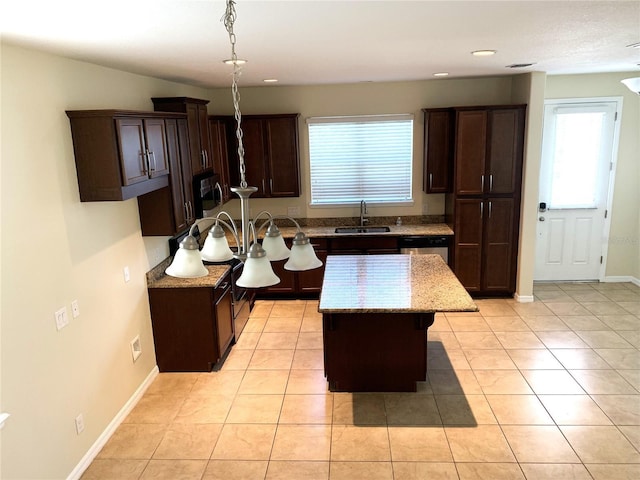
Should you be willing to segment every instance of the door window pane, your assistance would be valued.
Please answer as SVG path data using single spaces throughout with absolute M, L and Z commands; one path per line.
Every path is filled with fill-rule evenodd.
M 560 113 L 556 114 L 555 143 L 553 153 L 553 166 L 550 192 L 549 207 L 558 209 L 577 208 L 596 208 L 597 198 L 597 180 L 603 128 L 604 112 L 588 112 L 586 113 Z

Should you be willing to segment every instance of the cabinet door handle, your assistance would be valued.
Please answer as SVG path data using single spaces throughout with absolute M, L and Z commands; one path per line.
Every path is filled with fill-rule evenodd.
M 433 179 L 433 175 L 431 172 L 429 175 L 429 188 L 431 191 L 432 187 Z
M 208 153 L 205 149 L 203 152 L 204 153 L 205 163 L 205 167 L 208 167 L 209 165 Z
M 273 178 L 269 179 L 270 193 L 273 193 L 273 179 L 271 179 Z
M 201 160 L 202 168 L 205 169 L 206 167 L 206 163 L 205 154 L 204 150 L 201 150 Z
M 481 209 L 480 210 L 480 217 L 482 220 L 483 214 L 483 208 L 484 204 L 482 201 L 480 204 Z
M 153 151 L 150 151 L 149 153 L 153 160 L 153 168 L 150 170 L 155 171 L 157 170 L 157 168 L 155 154 Z
M 489 176 L 490 180 L 490 186 L 489 191 L 492 192 L 493 186 L 493 176 L 492 174 Z
M 146 151 L 139 154 L 142 158 L 142 172 L 143 174 L 147 174 L 147 168 L 148 162 L 147 153 Z
M 266 191 L 265 185 L 265 181 L 263 177 L 262 182 L 262 190 L 264 194 Z
M 481 190 L 484 190 L 485 179 L 485 175 L 483 173 L 481 176 Z
M 195 221 L 195 216 L 193 206 L 191 200 L 188 201 L 189 211 L 189 220 L 191 221 Z
M 488 217 L 491 218 L 492 206 L 492 201 L 489 201 Z
M 190 218 L 188 202 L 185 202 L 184 204 L 185 214 L 185 218 L 188 223 L 190 219 Z

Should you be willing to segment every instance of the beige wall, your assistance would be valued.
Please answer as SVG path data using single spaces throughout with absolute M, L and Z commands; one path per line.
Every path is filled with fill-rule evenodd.
M 2 408 L 12 414 L 2 433 L 2 479 L 59 479 L 66 478 L 106 427 L 155 367 L 145 276 L 150 267 L 147 250 L 141 236 L 136 199 L 123 202 L 81 203 L 79 199 L 67 109 L 122 108 L 152 110 L 151 96 L 174 95 L 207 96 L 204 90 L 117 71 L 2 44 L 2 113 L 1 178 L 2 237 L 1 350 Z M 70 316 L 70 303 L 77 298 L 81 315 L 60 331 L 56 330 L 53 312 L 65 305 Z M 135 364 L 131 360 L 129 341 L 139 333 L 144 353 Z M 80 435 L 75 434 L 74 417 L 83 412 L 87 429 Z M 130 266 L 131 282 L 123 283 L 123 266 Z
M 629 73 L 553 76 L 547 77 L 545 99 L 604 97 L 623 97 L 623 102 L 620 129 L 620 134 L 610 231 L 606 271 L 605 275 L 609 277 L 630 276 L 640 279 L 640 222 L 638 216 L 640 204 L 640 96 L 634 94 L 619 81 L 630 76 L 638 76 L 637 72 Z
M 518 258 L 516 295 L 521 300 L 532 300 L 534 264 L 537 218 L 538 190 L 541 152 L 545 74 L 541 72 L 535 72 L 531 74 L 520 75 L 514 79 L 514 86 L 512 99 L 513 103 L 524 103 L 528 104 L 526 119 L 526 128 L 524 152 L 520 228 Z

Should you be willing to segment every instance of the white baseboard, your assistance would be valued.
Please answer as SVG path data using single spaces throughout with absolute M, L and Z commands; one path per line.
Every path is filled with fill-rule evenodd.
M 156 365 L 139 387 L 129 399 L 86 453 L 67 478 L 67 480 L 78 480 L 104 446 L 127 416 L 131 412 L 160 371 Z
M 637 278 L 632 276 L 608 276 L 604 277 L 603 282 L 612 283 L 632 283 L 638 286 L 640 286 L 640 279 Z
M 514 297 L 517 303 L 530 303 L 534 301 L 534 296 L 532 295 L 520 295 L 517 293 L 515 293 Z

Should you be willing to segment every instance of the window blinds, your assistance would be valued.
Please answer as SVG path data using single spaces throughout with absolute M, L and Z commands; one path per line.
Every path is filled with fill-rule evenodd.
M 308 119 L 310 158 L 311 196 L 311 204 L 315 206 L 359 203 L 362 199 L 369 203 L 406 203 L 412 201 L 411 181 L 412 173 L 413 115 L 381 115 L 362 117 L 325 117 Z

